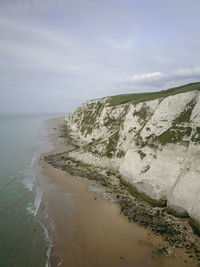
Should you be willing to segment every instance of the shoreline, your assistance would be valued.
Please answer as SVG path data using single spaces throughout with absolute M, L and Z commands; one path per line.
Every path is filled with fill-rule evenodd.
M 197 258 L 199 259 L 200 252 L 196 243 L 197 239 L 194 235 L 189 234 L 187 219 L 177 219 L 170 215 L 166 214 L 165 208 L 152 207 L 143 201 L 132 196 L 130 194 L 125 186 L 121 185 L 118 178 L 114 177 L 113 173 L 108 173 L 102 172 L 95 168 L 74 160 L 68 157 L 66 150 L 77 149 L 71 144 L 71 140 L 67 140 L 65 134 L 60 133 L 60 128 L 63 123 L 61 119 L 57 119 L 58 126 L 53 128 L 58 132 L 52 137 L 50 137 L 54 147 L 53 151 L 43 154 L 40 160 L 40 164 L 42 167 L 42 173 L 47 177 L 51 177 L 49 184 L 58 190 L 57 195 L 61 193 L 56 186 L 58 186 L 58 180 L 52 179 L 52 174 L 62 176 L 60 187 L 65 191 L 66 188 L 64 184 L 68 177 L 68 182 L 67 186 L 69 186 L 69 179 L 71 184 L 75 183 L 77 187 L 80 187 L 83 191 L 85 186 L 91 185 L 94 187 L 99 187 L 99 182 L 103 192 L 103 194 L 100 189 L 98 193 L 90 192 L 92 198 L 97 200 L 100 196 L 101 201 L 107 201 L 106 204 L 110 203 L 118 209 L 118 217 L 126 220 L 126 224 L 130 221 L 132 228 L 139 227 L 139 231 L 147 231 L 148 233 L 147 238 L 150 234 L 152 240 L 159 238 L 159 245 L 155 248 L 154 246 L 154 253 L 159 259 L 164 257 L 166 262 L 171 260 L 172 256 L 175 258 L 176 264 L 170 263 L 172 266 L 197 266 Z M 162 266 L 157 262 L 152 262 L 147 265 L 139 265 L 142 266 Z M 64 258 L 63 263 L 59 266 L 74 266 L 72 265 L 66 265 Z M 113 201 L 105 200 L 104 197 L 105 197 Z M 181 265 L 179 262 L 181 254 Z M 104 265 L 95 265 L 99 267 Z M 193 237 L 193 241 L 189 240 Z M 55 254 L 53 248 L 52 253 Z M 76 178 L 78 177 L 85 177 L 83 178 Z M 120 212 L 126 216 L 121 215 Z M 74 185 L 72 187 L 74 191 Z M 156 246 L 156 241 L 154 245 Z

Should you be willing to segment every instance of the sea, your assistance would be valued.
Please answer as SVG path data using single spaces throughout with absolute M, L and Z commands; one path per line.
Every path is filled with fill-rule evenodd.
M 48 136 L 46 123 L 49 118 L 61 116 L 65 114 L 0 114 L 0 267 L 49 267 L 50 265 L 48 260 L 51 247 L 51 238 L 45 226 L 44 221 L 48 215 L 43 213 L 40 208 L 43 192 L 41 182 L 41 178 L 39 170 L 39 158 L 42 152 L 46 152 L 51 150 L 51 145 L 48 140 Z

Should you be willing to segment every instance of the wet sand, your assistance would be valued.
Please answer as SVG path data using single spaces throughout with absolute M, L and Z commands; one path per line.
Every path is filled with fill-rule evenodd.
M 98 267 L 103 266 L 108 267 L 113 266 L 156 267 L 161 266 L 165 267 L 170 265 L 175 267 L 196 266 L 193 260 L 188 258 L 183 249 L 177 249 L 173 250 L 172 256 L 166 256 L 158 253 L 159 246 L 168 244 L 161 239 L 161 237 L 154 234 L 149 230 L 143 228 L 132 222 L 129 222 L 128 218 L 120 214 L 120 209 L 118 205 L 108 200 L 104 199 L 103 193 L 90 192 L 87 187 L 98 187 L 95 181 L 90 181 L 83 178 L 74 177 L 65 172 L 55 168 L 41 160 L 42 174 L 48 178 L 43 180 L 44 188 L 44 196 L 42 206 L 53 221 L 54 227 L 52 234 L 53 244 L 50 257 L 51 266 L 74 267 Z M 50 138 L 54 146 L 52 153 L 64 151 L 69 148 L 69 144 L 65 144 L 64 138 L 59 137 L 59 126 L 62 122 L 62 119 L 49 121 L 49 126 Z

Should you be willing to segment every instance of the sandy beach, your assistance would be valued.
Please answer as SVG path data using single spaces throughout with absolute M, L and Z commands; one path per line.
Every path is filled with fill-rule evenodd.
M 99 267 L 122 266 L 149 267 L 170 266 L 182 267 L 186 266 L 191 267 L 196 265 L 193 258 L 189 258 L 183 249 L 174 248 L 169 257 L 159 252 L 159 248 L 168 244 L 158 235 L 156 235 L 149 230 L 145 229 L 130 221 L 120 213 L 120 207 L 115 203 L 105 198 L 106 194 L 102 189 L 95 181 L 91 181 L 84 178 L 75 177 L 61 170 L 55 168 L 47 163 L 41 158 L 40 162 L 42 175 L 46 177 L 43 182 L 44 188 L 44 195 L 41 209 L 45 209 L 54 226 L 50 233 L 52 237 L 53 245 L 51 249 L 50 262 L 52 267 L 58 266 L 67 267 Z M 60 133 L 60 128 L 63 123 L 63 118 L 58 119 L 52 119 L 48 121 L 49 133 L 49 137 L 54 147 L 50 153 L 58 153 L 70 149 L 70 144 L 66 142 Z

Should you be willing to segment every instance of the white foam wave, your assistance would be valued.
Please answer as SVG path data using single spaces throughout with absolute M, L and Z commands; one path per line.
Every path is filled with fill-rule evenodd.
M 25 169 L 21 171 L 22 176 L 24 177 L 22 181 L 23 185 L 30 191 L 34 190 L 33 189 L 33 187 L 35 180 L 35 173 L 33 169 L 37 158 L 37 154 L 35 153 L 31 160 L 30 165 L 25 168 Z
M 46 262 L 45 267 L 51 267 L 50 260 L 50 256 L 52 245 L 52 241 L 50 237 L 47 229 L 43 226 L 45 237 L 47 244 L 46 258 L 47 258 Z
M 50 230 L 51 234 L 52 233 L 54 229 L 54 224 L 52 219 L 48 217 L 48 213 L 44 212 L 43 211 L 43 216 L 45 216 L 45 221 L 48 221 L 48 226 L 49 231 L 48 232 L 47 227 L 46 229 L 45 224 L 40 223 L 44 231 L 45 238 L 47 246 L 46 255 L 46 262 L 45 267 L 51 267 L 50 258 L 51 251 L 53 244 L 52 238 L 50 234 L 49 233 Z
M 36 191 L 36 195 L 35 196 L 34 201 L 33 203 L 29 202 L 27 208 L 25 209 L 29 212 L 27 213 L 34 215 L 32 216 L 36 216 L 36 215 L 38 211 L 42 200 L 43 192 L 41 188 L 37 187 Z
M 37 157 L 37 153 L 35 152 L 33 157 L 32 157 L 30 166 L 33 167 L 36 161 Z
M 28 203 L 28 205 L 26 209 L 27 210 L 29 214 L 33 215 L 35 213 L 35 209 L 33 205 L 33 203 Z
M 34 216 L 36 215 L 40 206 L 43 194 L 43 191 L 41 187 L 37 187 L 36 191 L 36 195 L 34 201 L 34 207 L 35 209 Z

